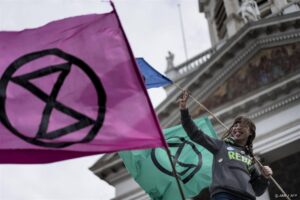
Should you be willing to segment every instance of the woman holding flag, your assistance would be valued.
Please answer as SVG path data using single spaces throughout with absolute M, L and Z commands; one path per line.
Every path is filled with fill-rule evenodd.
M 200 130 L 193 122 L 186 106 L 189 95 L 185 90 L 179 100 L 179 105 L 181 112 L 181 117 L 182 125 L 189 137 L 195 142 L 201 145 L 208 150 L 214 155 L 212 173 L 212 183 L 210 187 L 210 193 L 213 200 L 255 200 L 257 195 L 258 196 L 262 195 L 266 189 L 269 183 L 268 178 L 273 173 L 270 167 L 264 165 L 260 171 L 252 159 L 253 157 L 252 145 L 256 132 L 256 126 L 250 119 L 243 117 L 237 117 L 231 127 L 224 135 L 222 140 L 209 137 Z

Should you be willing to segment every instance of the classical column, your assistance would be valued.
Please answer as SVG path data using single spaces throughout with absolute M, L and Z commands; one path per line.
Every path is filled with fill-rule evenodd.
M 214 20 L 211 16 L 210 13 L 208 14 L 206 14 L 207 21 L 209 30 L 210 38 L 212 46 L 216 45 L 219 41 L 217 32 L 216 25 L 214 22 Z

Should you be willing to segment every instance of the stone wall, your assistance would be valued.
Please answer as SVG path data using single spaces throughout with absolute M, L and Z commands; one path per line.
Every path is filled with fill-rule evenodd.
M 300 152 L 298 152 L 282 159 L 274 162 L 270 164 L 270 166 L 273 170 L 274 174 L 274 178 L 280 185 L 291 199 L 300 199 Z M 281 200 L 279 199 L 285 200 L 286 198 L 281 195 L 279 189 L 274 185 L 276 184 L 271 183 L 269 187 L 269 191 L 270 197 L 271 200 Z

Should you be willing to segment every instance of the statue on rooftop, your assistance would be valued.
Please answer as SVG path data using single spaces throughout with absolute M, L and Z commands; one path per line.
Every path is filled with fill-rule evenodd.
M 167 71 L 168 71 L 174 68 L 174 54 L 172 52 L 168 51 L 168 56 L 166 57 L 167 65 Z
M 243 19 L 245 23 L 247 23 L 251 21 L 256 21 L 260 19 L 260 12 L 258 8 L 258 6 L 255 0 L 242 0 L 242 4 L 241 5 L 238 13 L 240 14 L 242 19 Z

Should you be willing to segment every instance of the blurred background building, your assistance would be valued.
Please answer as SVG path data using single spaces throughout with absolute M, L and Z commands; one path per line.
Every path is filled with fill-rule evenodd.
M 232 123 L 235 117 L 239 115 L 243 115 L 253 119 L 257 127 L 257 134 L 254 143 L 254 151 L 264 164 L 270 165 L 274 172 L 274 177 L 284 189 L 291 199 L 299 199 L 300 177 L 300 46 L 300 0 L 198 0 L 199 11 L 205 14 L 209 28 L 212 47 L 181 64 L 177 66 L 173 65 L 169 57 L 166 75 L 180 86 L 189 90 L 195 98 L 213 112 L 228 126 Z M 115 200 L 144 200 L 149 199 L 148 195 L 140 188 L 127 172 L 121 159 L 115 153 L 105 155 L 90 168 L 99 178 L 104 180 L 116 188 Z M 179 110 L 176 101 L 181 91 L 173 86 L 167 86 L 167 97 L 156 109 L 162 128 L 166 128 L 179 124 Z M 259 200 L 278 199 L 280 194 L 279 190 L 271 183 L 266 193 Z M 189 105 L 190 113 L 194 119 L 206 113 L 194 102 L 190 100 Z M 219 135 L 225 132 L 225 129 L 212 119 L 215 129 Z M 193 199 L 208 199 L 206 190 Z M 168 56 L 174 56 L 170 52 Z

